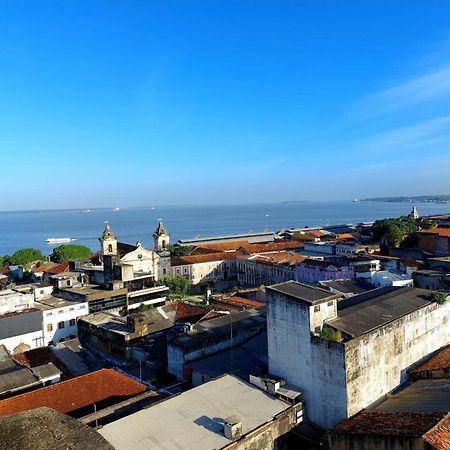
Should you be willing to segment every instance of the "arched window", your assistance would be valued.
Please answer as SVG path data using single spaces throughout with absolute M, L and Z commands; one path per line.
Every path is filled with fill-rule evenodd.
M 163 275 L 166 275 L 167 271 L 167 269 L 165 268 L 163 268 Z
M 166 240 L 162 240 L 162 248 L 166 248 Z
M 112 244 L 109 244 L 108 247 L 108 252 L 112 253 L 113 252 L 113 248 Z

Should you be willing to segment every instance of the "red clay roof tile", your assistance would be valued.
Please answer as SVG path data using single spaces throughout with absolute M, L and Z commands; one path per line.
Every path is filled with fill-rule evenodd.
M 0 416 L 4 416 L 27 410 L 45 406 L 66 414 L 101 401 L 114 397 L 130 397 L 146 391 L 146 386 L 134 380 L 111 369 L 102 369 L 95 372 L 80 376 L 29 392 L 6 399 L 0 401 Z

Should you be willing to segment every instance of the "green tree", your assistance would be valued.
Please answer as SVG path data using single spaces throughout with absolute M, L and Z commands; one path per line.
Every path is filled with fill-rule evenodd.
M 191 256 L 199 254 L 197 253 L 199 252 L 194 252 L 194 247 L 192 246 L 185 246 L 169 244 L 168 246 L 168 250 L 169 250 L 172 256 L 180 256 L 178 257 L 185 256 Z
M 12 264 L 11 261 L 11 256 L 9 255 L 4 255 L 1 259 L 0 267 L 6 267 Z
M 405 239 L 410 238 L 418 229 L 416 221 L 414 218 L 407 216 L 400 216 L 402 217 L 385 219 L 375 221 L 372 228 L 372 232 L 375 238 L 379 240 L 385 238 L 390 246 L 395 247 L 399 247 Z
M 444 304 L 447 300 L 447 296 L 445 293 L 439 292 L 433 292 L 428 295 L 428 299 L 439 304 Z
M 164 285 L 168 287 L 170 293 L 180 296 L 180 299 L 184 297 L 188 291 L 189 283 L 188 279 L 182 276 L 178 276 L 174 277 L 164 277 L 158 280 L 157 285 Z
M 68 244 L 70 245 L 63 244 L 53 249 L 51 257 L 52 261 L 59 263 L 64 261 L 75 260 L 84 260 L 89 258 L 92 254 L 91 250 L 87 247 L 82 245 L 78 245 Z
M 46 259 L 44 255 L 38 250 L 31 248 L 25 248 L 16 251 L 11 257 L 9 263 L 12 265 L 24 266 L 32 261 L 41 260 L 45 261 Z

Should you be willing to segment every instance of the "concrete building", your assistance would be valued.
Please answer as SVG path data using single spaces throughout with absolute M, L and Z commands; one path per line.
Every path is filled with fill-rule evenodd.
M 265 311 L 249 309 L 241 312 L 229 314 L 225 314 L 220 317 L 200 322 L 193 326 L 191 330 L 183 334 L 175 333 L 168 334 L 167 352 L 168 364 L 168 372 L 179 379 L 183 379 L 190 382 L 191 380 L 192 370 L 188 369 L 189 364 L 195 361 L 211 355 L 240 345 L 262 332 L 266 329 L 266 322 Z
M 250 287 L 254 287 L 264 285 L 269 285 L 295 279 L 296 275 L 296 263 L 301 262 L 307 258 L 294 252 L 282 251 L 278 252 L 262 253 L 249 256 L 242 256 L 237 259 L 237 282 L 239 286 Z
M 438 227 L 427 230 L 423 230 L 416 233 L 418 241 L 417 248 L 422 251 L 429 252 L 435 254 L 436 256 L 441 255 L 443 256 L 450 255 L 450 228 L 440 228 Z
M 158 358 L 165 362 L 166 350 L 165 340 L 166 332 L 172 327 L 174 314 L 171 308 L 167 307 L 158 307 L 142 313 L 132 313 L 125 317 L 109 312 L 99 312 L 85 316 L 78 321 L 79 339 L 84 347 L 100 351 L 121 359 L 142 361 L 148 358 Z M 166 314 L 171 314 L 172 319 Z
M 16 310 L 0 315 L 0 343 L 6 346 L 7 349 L 12 352 L 17 352 L 29 350 L 57 343 L 70 338 L 76 337 L 78 333 L 77 326 L 77 319 L 82 316 L 88 314 L 88 303 L 76 303 L 51 296 L 39 297 L 39 301 L 33 301 L 32 306 L 26 309 L 22 309 L 23 304 Z M 34 294 L 25 294 L 27 295 L 34 299 Z
M 117 450 L 146 450 L 150 448 L 167 449 L 194 449 L 198 450 L 223 449 L 269 449 L 282 448 L 285 435 L 294 428 L 301 419 L 301 404 L 290 405 L 250 384 L 230 375 L 226 375 L 105 426 L 98 431 Z
M 0 315 L 11 312 L 25 310 L 32 307 L 34 300 L 34 296 L 31 290 L 27 293 L 23 293 L 13 289 L 5 289 L 0 291 Z
M 296 270 L 295 281 L 304 282 L 314 284 L 322 281 L 335 280 L 350 279 L 354 278 L 354 270 L 349 266 L 340 266 L 327 261 L 323 261 L 311 259 L 307 259 L 296 264 Z
M 304 394 L 307 415 L 310 420 L 325 428 L 332 427 L 339 421 L 351 416 L 381 398 L 404 382 L 407 377 L 407 369 L 425 356 L 450 342 L 450 330 L 446 325 L 450 307 L 450 302 L 440 305 L 427 299 L 429 292 L 421 289 L 388 287 L 376 289 L 338 302 L 329 292 L 318 290 L 293 282 L 267 287 L 268 308 L 267 312 L 269 368 L 270 374 L 282 377 L 289 383 L 298 386 Z
M 379 271 L 372 274 L 371 279 L 372 284 L 376 287 L 392 286 L 399 287 L 412 287 L 414 284 L 412 276 L 408 275 L 397 270 L 395 271 L 385 271 Z

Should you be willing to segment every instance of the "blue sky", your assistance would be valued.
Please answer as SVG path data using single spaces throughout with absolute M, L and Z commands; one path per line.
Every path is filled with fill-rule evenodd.
M 450 193 L 450 1 L 244 1 L 99 1 L 0 0 L 0 155 L 2 196 L 0 210 L 42 208 L 259 202 L 297 199 L 334 200 L 369 196 Z

